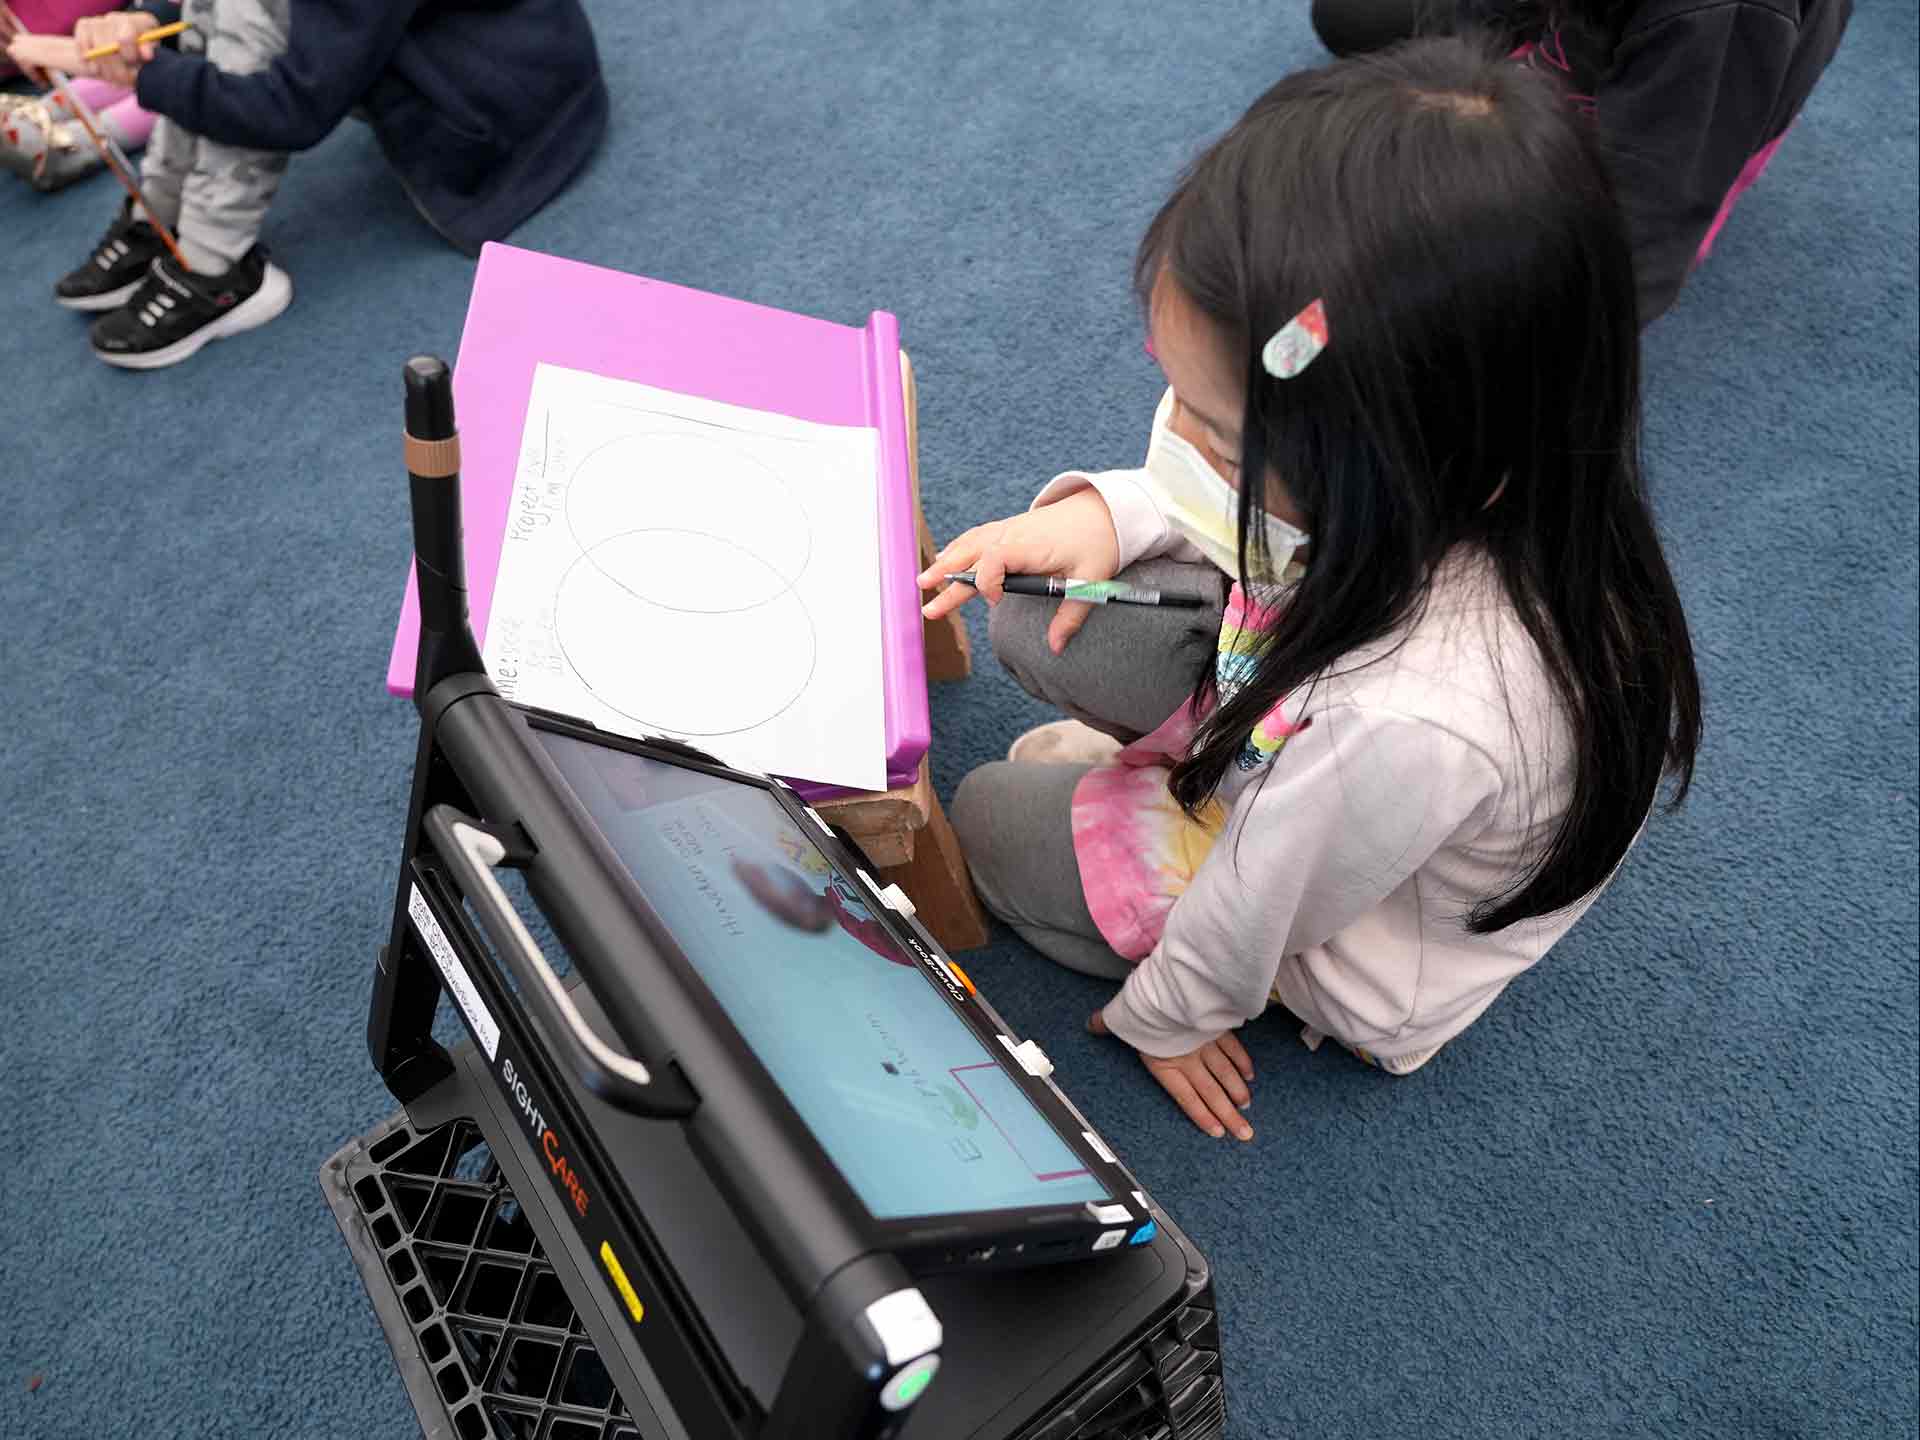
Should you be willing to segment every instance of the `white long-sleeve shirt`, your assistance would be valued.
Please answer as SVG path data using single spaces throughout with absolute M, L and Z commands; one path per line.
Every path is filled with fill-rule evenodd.
M 1572 781 L 1565 719 L 1544 665 L 1483 556 L 1462 550 L 1441 565 L 1424 612 L 1399 632 L 1352 654 L 1306 693 L 1288 697 L 1282 715 L 1297 730 L 1270 762 L 1248 773 L 1231 768 L 1219 796 L 1228 813 L 1226 826 L 1166 915 L 1164 931 L 1104 1013 L 1111 1030 L 1146 1054 L 1182 1054 L 1260 1014 L 1272 997 L 1308 1024 L 1398 1074 L 1415 1069 L 1480 1015 L 1514 977 L 1536 963 L 1592 901 L 1481 936 L 1465 928 L 1474 906 L 1511 888 L 1540 854 L 1562 818 Z M 1155 504 L 1152 477 L 1145 469 L 1059 476 L 1035 502 L 1042 505 L 1090 485 L 1106 498 L 1120 537 L 1122 562 L 1183 551 Z

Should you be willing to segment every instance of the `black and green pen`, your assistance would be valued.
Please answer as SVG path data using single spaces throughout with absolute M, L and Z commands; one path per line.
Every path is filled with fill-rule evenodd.
M 1206 602 L 1200 595 L 1132 585 L 1118 580 L 1090 581 L 1041 575 L 1006 574 L 1002 588 L 1006 593 L 1079 601 L 1095 604 L 1109 603 L 1187 608 L 1201 608 Z M 975 572 L 965 571 L 946 575 L 948 582 L 975 585 Z

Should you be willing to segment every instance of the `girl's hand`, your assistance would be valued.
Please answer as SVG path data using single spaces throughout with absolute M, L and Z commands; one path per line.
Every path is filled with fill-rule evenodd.
M 972 597 L 975 588 L 993 605 L 1003 598 L 1003 580 L 1008 573 L 1038 574 L 1086 580 L 1111 579 L 1118 570 L 1119 542 L 1106 501 L 1091 487 L 1036 510 L 969 529 L 950 543 L 917 579 L 922 590 L 937 590 L 950 572 L 975 571 L 977 587 L 953 584 L 922 607 L 928 619 L 941 618 Z M 1051 651 L 1058 655 L 1084 622 L 1092 607 L 1084 602 L 1062 601 L 1048 628 L 1048 640 Z
M 44 72 L 51 69 L 84 73 L 84 65 L 80 58 L 80 48 L 71 37 L 20 33 L 8 44 L 7 55 L 36 85 L 51 86 L 51 79 Z
M 78 20 L 74 30 L 74 39 L 82 53 L 108 45 L 118 45 L 119 54 L 84 63 L 85 73 L 108 83 L 130 89 L 135 87 L 139 70 L 148 57 L 138 42 L 138 37 L 159 24 L 154 16 L 140 11 L 122 11 Z
M 9 59 L 17 66 L 28 81 L 38 88 L 50 88 L 51 81 L 40 68 L 14 50 L 21 41 L 32 39 L 9 10 L 0 6 L 0 42 L 6 45 Z
M 1240 1141 L 1252 1141 L 1253 1131 L 1241 1111 L 1251 1103 L 1249 1084 L 1254 1076 L 1251 1058 L 1230 1030 L 1185 1055 L 1163 1058 L 1140 1054 L 1142 1062 L 1196 1126 L 1214 1138 L 1221 1138 L 1230 1130 Z M 1101 1011 L 1095 1011 L 1087 1023 L 1090 1032 L 1100 1035 L 1110 1034 Z

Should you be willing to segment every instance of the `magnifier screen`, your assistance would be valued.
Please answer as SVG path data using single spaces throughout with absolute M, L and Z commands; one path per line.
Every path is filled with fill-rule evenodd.
M 1108 1192 L 880 921 L 862 886 L 838 873 L 807 832 L 763 789 L 536 728 L 543 745 L 732 1022 L 873 1216 L 890 1219 L 1098 1201 Z

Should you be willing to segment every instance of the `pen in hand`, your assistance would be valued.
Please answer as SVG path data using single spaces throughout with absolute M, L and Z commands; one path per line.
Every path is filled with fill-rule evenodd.
M 1050 576 L 1009 573 L 1003 579 L 1003 590 L 1007 593 L 1079 601 L 1092 604 L 1109 603 L 1186 608 L 1200 608 L 1207 602 L 1197 594 L 1163 591 L 1156 588 L 1137 586 L 1118 580 L 1091 581 Z M 975 586 L 975 571 L 964 571 L 946 574 L 949 582 Z

